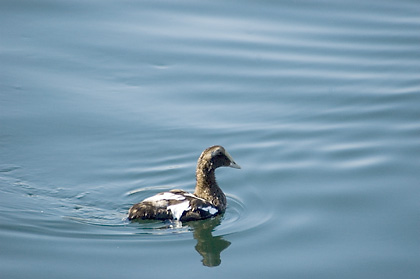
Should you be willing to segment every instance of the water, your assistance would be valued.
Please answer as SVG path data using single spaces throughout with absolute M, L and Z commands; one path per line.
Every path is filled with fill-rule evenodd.
M 419 202 L 420 194 L 420 4 L 416 1 L 358 1 L 349 3 L 332 1 L 300 1 L 1 1 L 0 8 L 0 278 L 116 278 L 149 277 L 158 278 L 199 276 L 208 278 L 416 278 L 420 272 Z M 132 204 L 160 191 L 177 188 L 193 191 L 196 160 L 203 149 L 214 144 L 222 144 L 241 166 L 241 170 L 224 168 L 217 171 L 218 182 L 229 198 L 226 215 L 214 219 L 183 224 L 164 222 L 129 223 L 126 219 L 127 210 Z

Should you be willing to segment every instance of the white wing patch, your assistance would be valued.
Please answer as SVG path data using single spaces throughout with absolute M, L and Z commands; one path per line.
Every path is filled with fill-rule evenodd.
M 185 197 L 181 195 L 172 193 L 170 192 L 162 192 L 164 193 L 160 193 L 153 196 L 145 199 L 144 202 L 151 202 L 154 206 L 159 207 L 164 207 L 168 206 L 170 200 L 174 200 L 181 201 L 185 200 Z
M 161 200 L 185 200 L 185 197 L 181 195 L 168 192 L 162 192 L 164 193 L 160 193 L 153 196 L 145 199 L 144 201 L 147 202 L 157 202 Z
M 171 210 L 172 215 L 174 220 L 179 220 L 184 212 L 185 211 L 192 209 L 188 200 L 174 205 L 172 205 L 167 207 L 168 210 Z
M 169 192 L 164 192 L 155 195 L 151 197 L 145 199 L 144 202 L 151 202 L 154 206 L 159 207 L 165 207 L 171 211 L 174 220 L 179 220 L 184 212 L 190 210 L 191 208 L 190 202 L 185 197 L 190 197 L 204 201 L 205 200 L 194 195 L 189 193 L 183 193 L 183 195 L 173 193 Z M 218 214 L 218 209 L 212 206 L 208 206 L 204 207 L 199 207 L 200 210 L 206 211 L 212 215 Z M 170 202 L 171 200 L 180 201 L 175 204 L 167 205 L 175 202 Z
M 186 193 L 183 195 L 190 197 L 204 201 L 206 201 L 202 198 L 198 197 L 193 194 L 187 193 Z
M 206 206 L 208 207 L 203 207 L 199 209 L 209 212 L 212 216 L 213 215 L 215 214 L 219 211 L 217 209 L 211 206 Z

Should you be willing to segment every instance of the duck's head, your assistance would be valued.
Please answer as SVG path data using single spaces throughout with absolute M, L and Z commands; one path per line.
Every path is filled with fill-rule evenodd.
M 203 151 L 198 161 L 198 165 L 206 165 L 212 169 L 215 169 L 222 166 L 236 168 L 236 169 L 240 169 L 241 167 L 236 163 L 232 157 L 222 146 L 216 145 L 211 147 L 210 147 Z

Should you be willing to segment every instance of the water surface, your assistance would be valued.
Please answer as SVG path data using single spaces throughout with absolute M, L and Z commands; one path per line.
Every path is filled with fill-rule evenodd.
M 0 8 L 0 211 L 0 274 L 5 278 L 114 278 L 186 276 L 190 273 L 206 278 L 416 278 L 420 272 L 419 204 L 420 186 L 420 5 L 415 1 L 292 1 L 71 1 L 35 1 L 1 1 Z M 229 198 L 226 215 L 208 220 L 182 224 L 167 222 L 127 222 L 127 210 L 132 204 L 161 191 L 177 188 L 193 191 L 196 160 L 204 148 L 216 144 L 223 145 L 241 166 L 241 170 L 225 168 L 217 170 L 218 182 Z

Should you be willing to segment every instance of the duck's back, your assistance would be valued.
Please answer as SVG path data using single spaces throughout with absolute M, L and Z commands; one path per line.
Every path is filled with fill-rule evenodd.
M 134 205 L 130 208 L 128 217 L 130 220 L 137 219 L 148 219 L 165 220 L 170 219 L 182 221 L 188 221 L 205 219 L 216 215 L 222 213 L 209 202 L 192 194 L 182 190 L 170 190 L 172 191 L 160 193 L 146 199 L 141 202 Z

